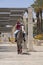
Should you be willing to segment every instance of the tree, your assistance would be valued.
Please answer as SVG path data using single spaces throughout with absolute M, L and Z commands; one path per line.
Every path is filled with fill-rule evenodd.
M 42 16 L 43 4 L 43 0 L 38 0 L 34 1 L 34 2 L 31 6 L 33 7 L 35 12 L 36 12 L 37 22 L 37 33 L 41 32 L 40 33 L 42 32 Z

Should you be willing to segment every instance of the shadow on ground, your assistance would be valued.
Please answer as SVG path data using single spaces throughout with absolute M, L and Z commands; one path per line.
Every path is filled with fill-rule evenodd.
M 25 53 L 22 53 L 22 55 L 30 55 L 32 54 L 25 52 L 27 53 L 23 52 Z

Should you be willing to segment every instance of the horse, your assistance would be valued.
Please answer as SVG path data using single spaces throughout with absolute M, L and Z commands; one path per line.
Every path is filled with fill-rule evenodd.
M 17 35 L 17 50 L 18 54 L 21 54 L 22 52 L 22 45 L 23 37 L 23 33 L 21 29 L 20 30 Z

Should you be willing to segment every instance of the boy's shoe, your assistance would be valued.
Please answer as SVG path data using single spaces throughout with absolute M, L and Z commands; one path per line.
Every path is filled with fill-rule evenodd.
M 25 41 L 26 41 L 25 37 L 24 40 Z
M 17 42 L 17 39 L 15 37 L 15 42 Z
M 17 42 L 17 40 L 14 41 Z

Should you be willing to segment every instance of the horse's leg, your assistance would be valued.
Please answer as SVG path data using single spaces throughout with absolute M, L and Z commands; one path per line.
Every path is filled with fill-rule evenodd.
M 18 55 L 20 52 L 20 47 L 18 43 L 17 45 L 17 49 Z
M 22 53 L 22 43 L 20 43 L 20 53 Z
M 20 53 L 22 53 L 22 47 L 21 45 Z
M 18 51 L 18 42 L 17 44 L 17 53 Z
M 20 53 L 20 42 L 18 38 L 17 40 L 17 51 L 19 55 Z

